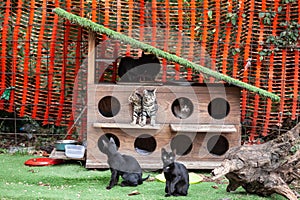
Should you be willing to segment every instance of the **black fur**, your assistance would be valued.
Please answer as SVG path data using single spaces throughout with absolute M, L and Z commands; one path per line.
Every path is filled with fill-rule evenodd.
M 153 54 L 146 54 L 143 52 L 141 57 L 137 59 L 135 59 L 131 57 L 125 56 L 127 57 L 121 57 L 118 69 L 118 76 L 120 77 L 120 81 L 134 82 L 145 81 L 154 81 L 156 77 L 160 71 L 161 67 L 159 59 Z
M 166 197 L 173 196 L 187 196 L 188 192 L 189 184 L 189 178 L 188 171 L 184 165 L 175 161 L 176 152 L 168 152 L 163 148 L 162 147 L 161 153 L 163 164 L 163 170 L 166 181 L 166 188 L 165 186 Z
M 121 182 L 121 186 L 136 186 L 142 184 L 145 180 L 149 178 L 149 176 L 145 178 L 142 178 L 142 170 L 139 164 L 135 158 L 131 156 L 127 155 L 123 155 L 119 153 L 117 147 L 113 138 L 112 139 L 111 137 L 109 142 L 103 141 L 104 146 L 103 151 L 107 156 L 108 157 L 108 161 L 107 161 L 110 167 L 111 173 L 111 178 L 109 184 L 106 188 L 106 189 L 110 189 L 114 186 L 118 184 L 119 178 L 120 175 L 124 181 Z

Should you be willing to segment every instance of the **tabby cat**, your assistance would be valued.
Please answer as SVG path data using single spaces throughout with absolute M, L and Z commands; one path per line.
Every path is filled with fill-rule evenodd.
M 156 99 L 156 89 L 151 90 L 147 89 L 146 88 L 143 92 L 142 107 L 142 119 L 140 124 L 141 126 L 145 126 L 146 124 L 147 118 L 150 118 L 150 124 L 151 126 L 155 126 L 156 114 L 158 109 L 158 105 Z
M 132 120 L 131 124 L 133 125 L 137 123 L 137 119 L 139 119 L 139 124 L 141 124 L 142 107 L 142 95 L 137 92 L 139 91 L 135 90 L 129 97 L 128 100 L 132 105 L 133 109 L 132 116 Z

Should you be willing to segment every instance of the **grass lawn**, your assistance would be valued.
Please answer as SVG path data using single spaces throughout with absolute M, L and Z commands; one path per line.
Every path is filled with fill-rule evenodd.
M 39 167 L 29 167 L 24 165 L 24 162 L 35 156 L 23 155 L 0 154 L 0 200 L 13 199 L 82 199 L 127 200 L 144 199 L 149 200 L 170 199 L 182 200 L 180 199 L 218 200 L 222 199 L 239 200 L 283 200 L 284 198 L 276 194 L 266 198 L 260 197 L 256 195 L 249 195 L 241 188 L 235 192 L 229 193 L 226 192 L 226 184 L 219 184 L 211 182 L 202 182 L 198 184 L 194 184 L 190 185 L 188 197 L 164 197 L 164 190 L 165 184 L 159 181 L 145 182 L 141 185 L 137 187 L 124 187 L 116 186 L 109 191 L 105 189 L 110 179 L 110 171 L 92 170 L 87 170 L 79 162 L 65 163 L 60 165 Z M 127 195 L 137 189 L 141 194 L 132 196 Z M 148 173 L 153 177 L 158 173 L 149 172 L 144 172 L 144 178 Z

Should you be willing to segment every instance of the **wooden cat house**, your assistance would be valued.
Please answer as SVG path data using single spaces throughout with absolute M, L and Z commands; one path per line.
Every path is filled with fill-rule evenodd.
M 98 82 L 99 78 L 96 74 L 95 70 L 97 63 L 94 53 L 95 41 L 94 37 L 90 37 L 89 42 L 88 77 L 87 93 L 88 95 L 87 106 L 87 149 L 86 168 L 108 168 L 107 157 L 102 151 L 103 144 L 102 140 L 113 137 L 122 154 L 128 154 L 134 156 L 139 162 L 142 168 L 147 169 L 158 169 L 162 168 L 161 154 L 161 148 L 163 147 L 169 150 L 176 150 L 177 160 L 183 163 L 190 169 L 211 169 L 219 165 L 229 148 L 240 145 L 241 136 L 240 121 L 240 88 L 238 87 L 221 84 L 191 84 L 182 82 L 153 84 L 141 84 L 137 83 L 125 84 Z M 136 90 L 141 92 L 146 89 L 156 89 L 156 98 L 158 106 L 158 110 L 156 114 L 156 124 L 152 126 L 148 122 L 144 127 L 137 124 L 131 124 L 132 118 L 132 104 L 127 100 L 132 92 Z

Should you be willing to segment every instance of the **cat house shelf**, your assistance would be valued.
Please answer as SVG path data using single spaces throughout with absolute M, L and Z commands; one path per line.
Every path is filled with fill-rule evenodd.
M 159 124 L 155 124 L 155 126 L 147 125 L 143 126 L 137 125 L 139 124 L 133 125 L 129 123 L 93 123 L 93 127 L 96 128 L 112 128 L 129 129 L 150 129 L 157 130 L 161 129 L 163 125 Z
M 201 133 L 214 132 L 231 133 L 236 132 L 238 131 L 235 126 L 236 125 L 209 125 L 203 124 L 205 125 L 193 124 L 170 124 L 171 130 L 175 132 L 179 132 L 177 131 L 184 132 L 199 132 Z

